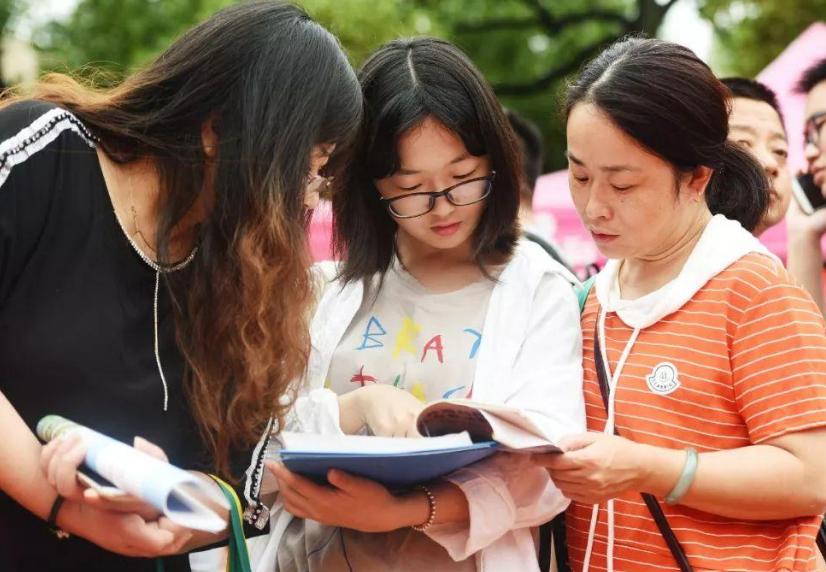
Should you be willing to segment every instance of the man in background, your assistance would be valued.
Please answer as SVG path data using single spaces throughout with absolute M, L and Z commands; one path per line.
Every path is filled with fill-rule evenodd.
M 722 81 L 732 93 L 731 105 L 732 109 L 729 118 L 729 140 L 742 146 L 756 158 L 763 168 L 771 186 L 770 193 L 770 204 L 762 220 L 754 230 L 756 237 L 785 218 L 791 197 L 791 179 L 787 164 L 788 152 L 788 143 L 781 110 L 775 93 L 765 85 L 757 81 L 745 78 L 727 78 Z
M 804 214 L 795 204 L 791 206 L 787 222 L 789 242 L 787 266 L 790 272 L 810 293 L 823 313 L 824 309 L 823 276 L 824 267 L 821 246 L 821 239 L 826 230 L 826 208 L 819 208 L 809 215 Z M 805 118 L 805 156 L 807 163 L 807 173 L 812 176 L 814 184 L 819 188 L 822 195 L 826 196 L 826 57 L 815 63 L 804 72 L 797 85 L 797 91 L 806 95 Z

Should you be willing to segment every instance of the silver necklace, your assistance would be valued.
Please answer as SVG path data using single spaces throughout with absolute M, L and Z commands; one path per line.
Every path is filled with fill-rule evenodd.
M 184 268 L 191 263 L 198 251 L 198 246 L 195 246 L 185 259 L 173 265 L 163 266 L 154 261 L 142 251 L 130 235 L 115 211 L 115 217 L 124 235 L 133 249 L 145 264 L 146 264 L 155 271 L 155 279 L 153 305 L 153 330 L 154 352 L 155 358 L 163 388 L 164 399 L 163 400 L 163 411 L 168 411 L 168 387 L 160 356 L 159 347 L 158 305 L 160 277 L 162 273 L 164 274 L 177 271 Z

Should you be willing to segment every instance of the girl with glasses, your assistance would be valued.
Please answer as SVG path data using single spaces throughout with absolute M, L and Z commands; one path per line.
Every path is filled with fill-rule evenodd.
M 426 402 L 459 397 L 520 408 L 558 437 L 584 428 L 579 311 L 573 288 L 576 279 L 535 244 L 518 241 L 519 161 L 514 135 L 490 87 L 462 52 L 448 42 L 432 39 L 392 41 L 369 58 L 360 73 L 366 115 L 359 149 L 346 181 L 333 195 L 337 247 L 342 259 L 319 302 L 312 326 L 313 349 L 308 376 L 310 392 L 297 401 L 292 427 L 315 432 L 370 433 L 387 436 L 416 436 L 415 417 Z M 393 494 L 375 482 L 335 472 L 330 475 L 332 488 L 321 487 L 280 466 L 270 465 L 279 489 L 271 525 L 269 564 L 281 572 L 304 570 L 538 570 L 532 528 L 552 518 L 568 504 L 541 468 L 532 465 L 527 456 L 499 456 L 475 464 L 412 492 Z

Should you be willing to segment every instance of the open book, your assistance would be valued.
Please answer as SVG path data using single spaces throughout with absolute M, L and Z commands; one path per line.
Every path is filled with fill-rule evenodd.
M 36 428 L 38 436 L 45 442 L 71 433 L 79 435 L 87 449 L 84 463 L 88 474 L 78 472 L 78 481 L 93 488 L 110 500 L 133 504 L 138 499 L 151 506 L 174 522 L 189 528 L 216 533 L 226 527 L 226 520 L 220 511 L 227 511 L 229 506 L 223 494 L 214 487 L 209 486 L 199 477 L 105 435 L 56 415 L 48 415 L 40 420 Z
M 541 415 L 533 414 L 529 411 L 501 405 L 482 403 L 464 399 L 454 399 L 432 402 L 418 414 L 417 425 L 419 433 L 426 436 L 435 436 L 463 431 L 467 431 L 473 441 L 493 440 L 498 443 L 503 450 L 510 452 L 535 453 L 562 452 L 555 444 L 556 439 L 551 430 L 543 424 Z
M 479 461 L 499 451 L 520 453 L 560 452 L 539 420 L 524 411 L 505 406 L 484 404 L 465 400 L 434 401 L 419 414 L 417 422 L 418 430 L 426 438 L 391 438 L 370 436 L 330 435 L 284 432 L 278 436 L 284 447 L 279 452 L 279 458 L 290 470 L 323 482 L 328 471 L 334 468 L 375 480 L 392 487 L 402 487 L 432 480 Z

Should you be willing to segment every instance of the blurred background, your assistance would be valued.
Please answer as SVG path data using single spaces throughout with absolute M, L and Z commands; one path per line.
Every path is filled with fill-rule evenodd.
M 560 91 L 566 78 L 609 43 L 629 33 L 639 32 L 684 44 L 694 50 L 720 76 L 758 77 L 777 91 L 786 117 L 790 148 L 790 168 L 802 168 L 802 98 L 791 89 L 801 70 L 817 56 L 826 53 L 826 25 L 816 22 L 826 14 L 826 0 L 297 0 L 311 15 L 338 35 L 356 68 L 378 46 L 395 37 L 424 34 L 447 38 L 465 50 L 493 85 L 503 104 L 537 124 L 544 138 L 543 176 L 537 183 L 533 201 L 536 228 L 546 238 L 555 242 L 569 261 L 580 270 L 599 258 L 589 236 L 582 229 L 567 192 L 563 126 L 557 111 Z M 154 57 L 181 32 L 233 0 L 0 0 L 0 34 L 2 38 L 0 77 L 6 86 L 31 83 L 42 72 L 57 70 L 83 75 L 102 85 L 114 82 Z M 329 213 L 319 212 L 310 237 L 316 259 L 329 256 Z M 760 238 L 781 257 L 785 257 L 785 228 L 780 225 Z
M 301 5 L 339 36 L 357 67 L 371 50 L 399 35 L 427 34 L 447 38 L 463 48 L 492 82 L 503 103 L 537 123 L 546 139 L 545 171 L 564 167 L 564 143 L 555 105 L 563 79 L 610 42 L 633 31 L 684 43 L 707 61 L 718 74 L 755 76 L 812 22 L 826 14 L 826 0 L 298 0 Z M 30 82 L 42 71 L 57 70 L 95 74 L 99 82 L 113 81 L 149 60 L 182 31 L 219 8 L 231 4 L 232 0 L 0 0 L 0 32 L 2 36 L 1 78 L 6 85 Z M 102 69 L 109 73 L 105 77 L 96 72 Z

